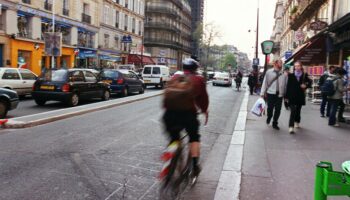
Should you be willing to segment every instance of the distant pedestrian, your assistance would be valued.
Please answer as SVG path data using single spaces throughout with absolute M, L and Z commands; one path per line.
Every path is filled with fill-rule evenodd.
M 285 90 L 287 81 L 287 77 L 283 74 L 282 67 L 282 60 L 278 60 L 274 62 L 274 67 L 266 72 L 263 82 L 261 90 L 261 96 L 265 98 L 267 101 L 267 119 L 266 123 L 269 125 L 273 117 L 273 122 L 272 127 L 277 130 L 279 130 L 278 121 L 281 111 L 283 98 L 285 94 Z
M 255 77 L 257 77 L 254 72 L 251 72 L 248 78 L 248 85 L 250 89 L 250 95 L 253 95 L 255 87 L 256 87 L 257 83 L 257 78 Z
M 291 111 L 289 122 L 289 131 L 292 135 L 295 131 L 294 128 L 299 128 L 300 126 L 299 125 L 301 121 L 301 113 L 302 105 L 303 107 L 306 103 L 306 95 L 305 93 L 306 89 L 311 87 L 312 83 L 307 73 L 304 72 L 303 67 L 301 62 L 298 61 L 294 63 L 294 72 L 288 74 L 287 88 L 286 90 L 285 101 L 288 102 L 289 107 Z
M 329 117 L 330 111 L 330 104 L 328 99 L 327 94 L 323 93 L 321 93 L 322 97 L 322 100 L 320 108 L 321 117 L 325 117 L 325 116 Z M 334 73 L 335 67 L 336 66 L 330 66 L 328 70 L 320 77 L 318 84 L 320 88 L 321 88 L 329 76 L 329 75 Z M 326 109 L 327 107 L 327 111 Z
M 328 97 L 330 104 L 331 111 L 330 109 L 329 123 L 327 123 L 331 126 L 339 126 L 336 116 L 338 108 L 341 104 L 343 101 L 343 97 L 344 93 L 347 89 L 344 87 L 344 83 L 343 78 L 346 73 L 346 71 L 345 70 L 341 68 L 337 68 L 334 72 L 334 74 L 330 74 L 327 80 L 328 82 L 329 80 L 333 82 L 334 88 L 335 93 L 331 96 Z

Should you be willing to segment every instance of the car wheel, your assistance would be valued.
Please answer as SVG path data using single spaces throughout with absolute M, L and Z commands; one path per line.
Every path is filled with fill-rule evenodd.
M 6 117 L 8 111 L 6 102 L 2 101 L 0 101 L 0 119 L 2 119 Z
M 104 101 L 108 101 L 109 100 L 111 95 L 109 91 L 107 90 L 106 89 L 103 93 L 102 100 Z
M 44 100 L 38 99 L 34 99 L 34 100 L 37 105 L 41 106 L 45 105 L 46 101 Z
M 145 88 L 146 87 L 142 86 L 140 92 L 139 90 L 139 94 L 143 94 L 145 92 Z
M 129 91 L 127 87 L 126 86 L 123 90 L 121 95 L 123 96 L 121 97 L 125 97 L 129 95 Z
M 79 97 L 77 93 L 73 93 L 69 100 L 68 105 L 72 107 L 77 106 L 79 103 L 79 99 L 80 101 Z

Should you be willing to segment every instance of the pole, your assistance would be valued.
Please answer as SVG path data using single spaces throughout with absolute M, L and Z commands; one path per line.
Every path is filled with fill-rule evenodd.
M 255 58 L 258 58 L 258 54 L 259 40 L 259 6 L 258 4 L 257 13 L 257 20 L 256 35 L 256 39 L 255 54 Z
M 327 200 L 327 196 L 323 191 L 323 187 L 324 179 L 325 173 L 324 175 L 325 170 L 332 170 L 332 167 L 330 163 L 321 162 L 316 165 L 315 179 L 314 200 Z
M 55 0 L 53 0 L 52 3 L 52 33 L 55 33 L 55 12 L 54 14 L 55 10 Z M 55 59 L 54 55 L 52 55 L 51 60 L 51 68 L 53 69 L 55 66 L 54 61 L 55 63 Z
M 144 66 L 143 60 L 143 56 L 144 52 L 143 47 L 144 49 L 143 45 L 144 47 L 144 36 L 142 35 L 141 51 L 141 69 L 143 69 L 143 64 Z

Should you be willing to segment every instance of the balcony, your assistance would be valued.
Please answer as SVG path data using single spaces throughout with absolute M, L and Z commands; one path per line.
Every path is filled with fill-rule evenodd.
M 145 36 L 144 41 L 145 46 L 151 46 L 149 47 L 155 46 L 171 48 L 176 49 L 181 49 L 182 47 L 182 45 L 178 42 L 170 40 L 165 39 L 161 39 L 155 38 L 146 37 Z
M 69 16 L 69 10 L 64 8 L 63 9 L 63 15 L 68 16 Z
M 167 14 L 173 17 L 174 17 L 178 18 L 179 16 L 175 10 L 167 7 L 161 6 L 148 6 L 146 9 L 146 13 L 154 13 Z
M 82 13 L 82 22 L 84 22 L 90 24 L 91 24 L 91 16 L 88 15 L 84 13 Z
M 300 2 L 298 6 L 298 10 L 297 14 L 295 14 L 294 13 L 293 18 L 290 23 L 291 29 L 296 31 L 297 30 L 304 24 L 304 22 L 311 18 L 317 11 L 318 10 L 314 8 L 318 8 L 322 5 L 328 1 L 326 0 L 300 0 Z
M 27 4 L 31 4 L 31 0 L 22 0 L 22 2 Z
M 47 2 L 45 2 L 44 5 L 44 9 L 50 11 L 52 11 L 52 4 Z
M 160 22 L 147 22 L 144 24 L 145 30 L 146 28 L 151 29 L 161 29 L 171 31 L 177 33 L 181 33 L 180 29 L 178 28 L 174 25 L 168 23 Z

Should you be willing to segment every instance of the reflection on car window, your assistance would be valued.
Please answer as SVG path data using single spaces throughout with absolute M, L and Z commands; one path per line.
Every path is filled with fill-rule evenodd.
M 20 78 L 20 77 L 16 69 L 7 69 L 3 75 L 2 79 L 13 80 L 19 80 Z
M 86 71 L 85 74 L 85 80 L 88 82 L 97 82 L 97 78 L 95 76 L 92 72 Z
M 67 77 L 67 70 L 47 70 L 49 71 L 45 71 L 44 74 L 41 75 L 40 80 L 56 82 L 62 82 L 66 81 Z
M 144 72 L 142 73 L 147 74 L 151 74 L 151 72 L 152 68 L 150 67 L 145 67 L 144 70 Z
M 25 69 L 20 69 L 20 73 L 22 77 L 22 79 L 27 80 L 36 80 L 36 76 L 30 71 Z
M 118 77 L 119 75 L 120 74 L 116 71 L 110 70 L 105 70 L 107 71 L 103 71 L 102 76 L 102 78 L 113 78 L 113 79 Z
M 153 74 L 160 74 L 160 68 L 158 67 L 154 67 L 153 70 Z
M 70 80 L 73 82 L 82 82 L 84 81 L 84 77 L 82 72 L 80 71 L 75 71 L 71 72 L 70 76 Z

